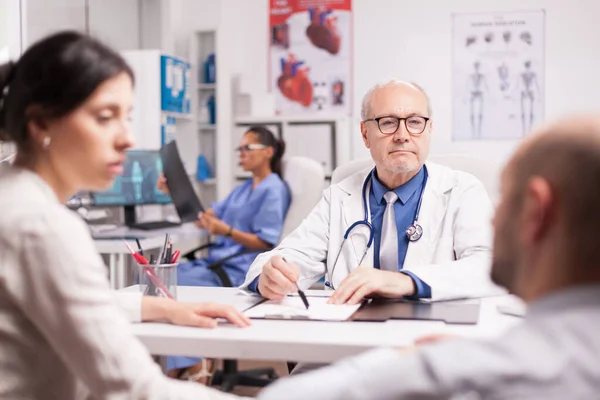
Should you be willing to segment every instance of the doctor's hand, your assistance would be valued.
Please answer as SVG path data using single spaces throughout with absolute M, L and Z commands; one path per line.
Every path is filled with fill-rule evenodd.
M 412 279 L 407 275 L 402 273 L 390 271 L 383 271 L 369 267 L 358 267 L 349 274 L 341 283 L 330 298 L 328 304 L 359 304 L 365 297 L 376 295 L 389 298 L 399 298 L 403 296 L 413 295 L 417 290 Z
M 297 291 L 296 282 L 299 277 L 299 268 L 292 264 L 288 263 L 280 256 L 273 256 L 263 267 L 262 272 L 259 278 L 258 289 L 261 295 L 266 298 L 273 300 L 281 300 L 289 293 Z

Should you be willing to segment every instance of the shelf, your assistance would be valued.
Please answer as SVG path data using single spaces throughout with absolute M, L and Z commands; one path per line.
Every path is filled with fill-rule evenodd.
M 217 126 L 216 124 L 203 123 L 199 123 L 198 125 L 198 129 L 203 130 L 214 130 L 218 127 Z
M 209 179 L 202 181 L 198 181 L 199 184 L 204 185 L 216 185 L 217 182 L 216 178 L 209 178 Z
M 193 118 L 191 114 L 187 114 L 169 111 L 164 111 L 163 109 L 162 113 L 167 116 L 176 118 L 177 119 L 188 120 L 192 120 Z
M 317 123 L 326 122 L 333 122 L 339 120 L 347 119 L 349 116 L 330 114 L 332 115 L 321 115 L 318 114 L 314 115 L 297 115 L 283 116 L 279 115 L 263 116 L 239 116 L 235 118 L 235 124 L 268 123 L 313 122 Z
M 198 90 L 215 90 L 216 88 L 216 84 L 214 83 L 201 83 L 199 84 L 198 85 Z

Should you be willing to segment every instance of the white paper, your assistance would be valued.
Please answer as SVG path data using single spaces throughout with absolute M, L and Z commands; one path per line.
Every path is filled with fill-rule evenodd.
M 270 300 L 257 306 L 245 311 L 245 315 L 251 318 L 279 318 L 284 319 L 305 318 L 311 320 L 336 321 L 346 321 L 361 305 L 339 305 L 327 304 L 328 298 L 318 297 L 308 297 L 309 307 L 307 311 L 300 297 L 293 297 L 287 297 L 281 301 Z
M 523 12 L 512 12 L 461 14 L 454 15 L 453 22 L 453 140 L 485 140 L 518 139 L 529 133 L 532 127 L 542 121 L 544 112 L 544 89 L 545 73 L 544 50 L 545 44 L 544 21 L 544 11 L 527 11 Z

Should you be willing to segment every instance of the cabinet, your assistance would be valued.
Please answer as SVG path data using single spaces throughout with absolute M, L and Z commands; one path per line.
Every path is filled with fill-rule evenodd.
M 192 120 L 191 109 L 191 64 L 187 61 L 163 54 L 158 50 L 129 50 L 121 53 L 133 70 L 135 75 L 134 104 L 133 108 L 131 128 L 137 149 L 158 149 L 165 143 L 186 133 L 189 129 Z M 195 166 L 192 160 L 193 154 L 187 153 L 185 148 L 180 148 L 181 155 L 188 173 L 195 173 Z
M 217 185 L 219 176 L 217 142 L 219 127 L 217 119 L 217 110 L 219 106 L 217 67 L 218 63 L 217 46 L 217 32 L 213 30 L 196 31 L 191 38 L 190 58 L 193 62 L 192 73 L 193 90 L 192 99 L 192 112 L 195 116 L 195 131 L 191 134 L 196 140 L 191 137 L 187 137 L 181 142 L 187 146 L 193 146 L 196 156 L 197 166 L 204 171 L 198 171 L 195 180 L 200 198 L 206 208 L 212 202 L 217 201 Z

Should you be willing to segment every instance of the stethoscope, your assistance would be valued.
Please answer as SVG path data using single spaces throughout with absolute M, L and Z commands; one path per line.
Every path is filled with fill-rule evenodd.
M 364 214 L 363 219 L 355 222 L 345 231 L 343 238 L 333 264 L 330 276 L 333 278 L 334 270 L 342 251 L 344 244 L 353 230 L 357 227 L 364 226 L 369 230 L 369 238 L 365 249 L 357 265 L 361 265 L 368 251 L 372 245 L 374 238 L 374 230 L 372 225 L 369 221 L 370 217 L 370 205 L 368 199 L 372 181 L 372 177 L 375 167 L 367 176 L 364 181 L 361 189 Z M 423 184 L 420 192 L 418 205 L 413 223 L 406 228 L 405 233 L 410 242 L 416 242 L 421 239 L 423 232 L 423 228 L 418 222 L 423 197 L 423 193 L 428 179 L 427 167 L 423 166 L 425 175 Z M 335 289 L 330 281 L 326 281 L 325 286 Z

